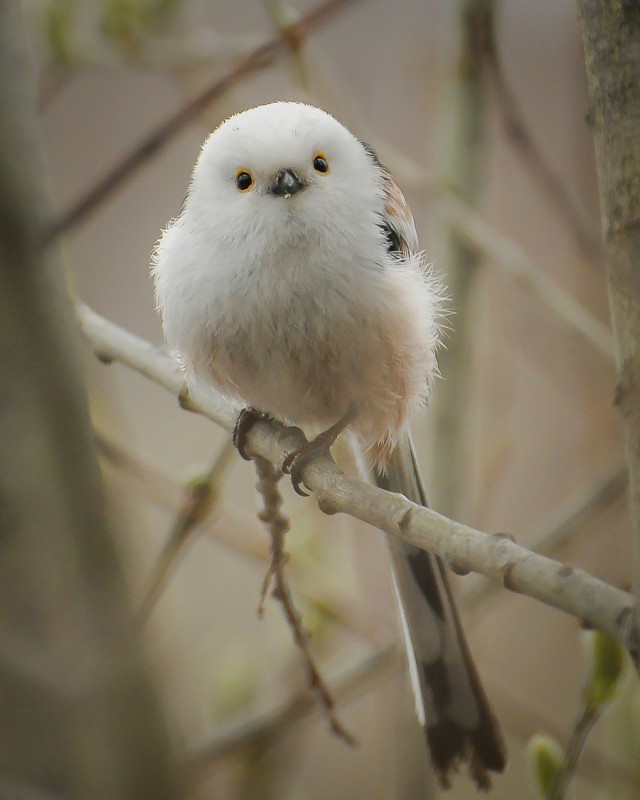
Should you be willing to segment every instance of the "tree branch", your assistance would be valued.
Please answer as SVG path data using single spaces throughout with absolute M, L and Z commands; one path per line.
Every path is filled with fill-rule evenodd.
M 412 503 L 400 495 L 389 493 L 341 473 L 331 459 L 321 456 L 310 462 L 304 469 L 305 484 L 317 494 L 319 507 L 326 513 L 343 512 L 438 555 L 461 571 L 474 571 L 483 574 L 512 591 L 522 593 L 575 616 L 587 625 L 604 631 L 622 643 L 638 661 L 638 640 L 634 622 L 635 603 L 632 596 L 580 570 L 533 553 L 502 535 L 492 536 L 444 517 L 431 510 Z M 101 317 L 85 305 L 78 304 L 77 314 L 83 334 L 99 357 L 120 362 L 146 375 L 178 396 L 183 389 L 179 365 L 164 352 Z M 248 436 L 248 451 L 280 465 L 287 454 L 304 443 L 304 437 L 298 429 L 283 429 L 273 423 L 262 421 L 255 424 Z M 232 413 L 215 405 L 210 390 L 195 390 L 191 395 L 191 408 L 231 431 L 234 423 Z

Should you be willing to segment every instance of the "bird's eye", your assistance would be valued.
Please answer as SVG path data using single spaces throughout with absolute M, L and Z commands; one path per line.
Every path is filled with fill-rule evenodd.
M 236 175 L 236 186 L 242 193 L 250 189 L 254 182 L 254 178 L 248 171 L 244 170 L 239 170 Z
M 319 152 L 314 155 L 313 164 L 314 168 L 317 172 L 325 174 L 329 172 L 329 167 L 327 159 L 324 153 Z

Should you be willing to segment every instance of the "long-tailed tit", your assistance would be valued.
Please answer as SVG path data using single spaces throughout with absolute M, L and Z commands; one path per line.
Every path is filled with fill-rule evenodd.
M 437 368 L 439 293 L 420 251 L 412 215 L 400 190 L 373 151 L 324 111 L 299 103 L 278 102 L 245 111 L 226 120 L 207 138 L 195 167 L 182 214 L 166 228 L 155 250 L 153 275 L 167 343 L 178 353 L 189 381 L 205 382 L 236 402 L 313 433 L 332 429 L 320 442 L 327 444 L 345 427 L 381 486 L 427 505 L 407 427 L 412 413 L 427 401 Z M 467 761 L 471 775 L 481 789 L 490 786 L 487 770 L 502 771 L 506 760 L 502 740 L 468 650 L 441 560 L 394 537 L 389 538 L 393 573 L 420 723 L 424 726 L 434 768 L 443 786 L 461 761 Z

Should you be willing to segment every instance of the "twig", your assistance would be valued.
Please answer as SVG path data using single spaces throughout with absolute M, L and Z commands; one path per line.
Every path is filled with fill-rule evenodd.
M 224 474 L 235 451 L 231 441 L 227 439 L 207 473 L 188 485 L 188 492 L 183 505 L 178 513 L 167 541 L 155 566 L 136 618 L 136 626 L 139 630 L 145 625 L 166 585 L 178 559 L 194 531 L 214 511 L 219 499 L 219 488 Z
M 591 731 L 601 714 L 601 709 L 588 702 L 586 702 L 577 719 L 572 731 L 562 764 L 552 791 L 550 800 L 561 800 L 565 797 L 568 786 L 575 774 L 578 760 L 584 749 Z
M 292 726 L 320 710 L 318 705 L 310 696 L 308 692 L 303 692 L 285 701 L 281 707 L 258 718 L 233 726 L 227 731 L 217 735 L 212 741 L 195 746 L 188 760 L 189 771 L 197 778 L 203 775 L 222 759 L 255 742 L 268 746 L 282 738 Z M 341 673 L 336 679 L 331 681 L 332 691 L 344 707 L 368 690 L 366 683 L 381 675 L 396 659 L 398 649 L 393 645 L 389 645 L 363 660 L 355 666 Z
M 607 584 L 584 571 L 533 553 L 505 537 L 491 536 L 412 503 L 402 496 L 390 493 L 344 475 L 328 457 L 320 456 L 310 461 L 303 471 L 304 484 L 317 494 L 319 506 L 327 513 L 344 512 L 439 556 L 461 569 L 482 573 L 511 591 L 520 592 L 577 617 L 588 625 L 609 634 L 629 650 L 637 664 L 638 654 L 638 635 L 634 622 L 635 601 L 631 595 Z M 110 359 L 119 361 L 146 375 L 178 396 L 182 389 L 181 375 L 177 364 L 162 351 L 100 316 L 83 304 L 77 304 L 77 315 L 83 334 L 97 352 Z M 304 444 L 305 438 L 293 429 L 283 429 L 271 422 L 258 421 L 248 435 L 248 449 L 279 465 L 289 453 Z M 229 411 L 216 407 L 208 390 L 199 390 L 192 395 L 193 409 L 230 431 L 235 420 Z
M 271 558 L 263 584 L 258 609 L 259 616 L 263 613 L 265 598 L 272 581 L 273 585 L 272 594 L 280 603 L 296 644 L 301 654 L 310 688 L 316 696 L 328 720 L 332 732 L 348 744 L 354 746 L 358 743 L 340 721 L 335 712 L 335 701 L 317 666 L 310 651 L 308 635 L 303 627 L 301 617 L 296 608 L 284 572 L 288 556 L 284 548 L 284 537 L 289 528 L 289 520 L 280 510 L 283 501 L 277 485 L 283 473 L 263 457 L 258 456 L 254 458 L 258 481 L 257 487 L 265 505 L 258 516 L 268 528 L 271 539 Z
M 240 80 L 267 66 L 280 52 L 306 36 L 311 29 L 326 21 L 329 17 L 352 0 L 327 0 L 311 11 L 298 22 L 285 28 L 279 34 L 234 63 L 227 73 L 209 87 L 188 102 L 125 157 L 75 205 L 51 224 L 42 236 L 42 245 L 46 246 L 58 237 L 72 229 L 101 204 L 139 168 L 166 145 L 190 122 L 198 118 L 205 108 Z
M 507 134 L 508 140 L 520 156 L 531 177 L 538 183 L 550 203 L 564 219 L 583 256 L 592 263 L 600 263 L 602 255 L 602 243 L 600 237 L 592 236 L 583 221 L 582 216 L 561 178 L 547 161 L 528 126 L 514 92 L 504 71 L 496 41 L 494 20 L 487 31 L 486 44 L 484 49 L 485 63 L 489 79 L 498 104 L 501 120 Z

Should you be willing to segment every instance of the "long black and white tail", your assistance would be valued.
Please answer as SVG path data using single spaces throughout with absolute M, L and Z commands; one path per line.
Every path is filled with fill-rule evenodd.
M 395 586 L 408 656 L 410 673 L 419 721 L 424 727 L 434 769 L 442 786 L 448 788 L 451 773 L 456 771 L 462 762 L 467 762 L 470 774 L 480 789 L 491 787 L 488 771 L 503 771 L 506 761 L 505 749 L 498 725 L 482 687 L 466 641 L 454 603 L 443 563 L 440 559 L 395 537 L 388 537 Z M 376 473 L 376 482 L 381 488 L 401 493 L 414 502 L 427 506 L 411 439 L 407 435 L 393 453 L 384 474 Z

